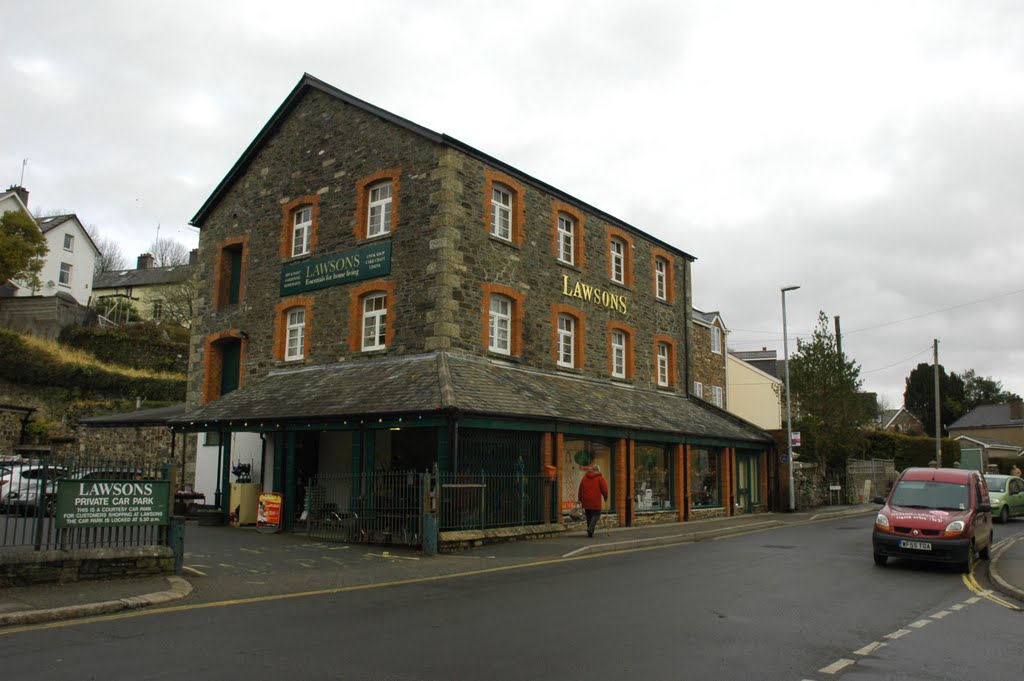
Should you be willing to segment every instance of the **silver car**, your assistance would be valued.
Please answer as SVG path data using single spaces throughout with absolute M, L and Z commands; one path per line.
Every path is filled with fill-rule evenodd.
M 43 494 L 42 507 L 46 515 L 51 515 L 55 512 L 57 482 L 67 476 L 66 469 L 56 466 L 46 466 L 38 465 L 24 465 L 12 468 L 9 474 L 4 475 L 0 501 L 6 513 L 17 512 L 33 513 L 40 508 L 40 494 Z

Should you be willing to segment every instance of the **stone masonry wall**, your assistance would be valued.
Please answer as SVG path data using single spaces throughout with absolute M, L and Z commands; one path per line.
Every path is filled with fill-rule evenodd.
M 8 456 L 12 455 L 14 445 L 19 444 L 21 436 L 23 421 L 26 413 L 18 411 L 8 411 L 0 408 L 0 457 Z
M 725 372 L 726 358 L 725 353 L 725 333 L 722 333 L 722 353 L 715 353 L 711 352 L 711 329 L 701 324 L 692 323 L 692 356 L 693 370 L 692 381 L 703 383 L 703 399 L 711 404 L 713 397 L 712 385 L 723 388 L 723 410 L 726 404 L 725 397 L 726 381 Z M 721 328 L 716 319 L 715 325 Z

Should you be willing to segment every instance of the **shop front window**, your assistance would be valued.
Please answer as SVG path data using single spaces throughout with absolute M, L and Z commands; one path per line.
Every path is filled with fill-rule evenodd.
M 562 458 L 563 470 L 562 485 L 562 512 L 566 513 L 576 505 L 579 485 L 583 477 L 592 465 L 597 464 L 609 485 L 609 490 L 613 487 L 611 478 L 612 462 L 612 442 L 607 440 L 593 439 L 572 439 L 568 436 L 564 439 Z M 611 509 L 611 493 L 604 502 L 602 507 L 605 511 Z
M 637 444 L 635 448 L 635 467 L 634 471 L 635 489 L 635 509 L 639 512 L 664 510 L 672 507 L 670 482 L 671 478 L 669 464 L 669 448 L 663 445 Z
M 721 486 L 720 467 L 721 451 L 715 448 L 693 449 L 691 453 L 690 478 L 691 506 L 695 508 L 700 507 L 717 507 L 722 505 L 720 491 Z

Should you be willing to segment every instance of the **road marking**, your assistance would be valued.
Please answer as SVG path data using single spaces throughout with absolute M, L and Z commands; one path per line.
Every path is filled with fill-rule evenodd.
M 200 576 L 207 576 L 207 573 L 190 566 L 183 566 L 182 570 Z
M 967 588 L 979 596 L 999 605 L 1011 610 L 1019 611 L 1023 610 L 1020 606 L 1013 604 L 995 595 L 991 590 L 983 588 L 977 581 L 972 574 L 968 575 L 962 575 L 962 579 Z M 976 602 L 981 599 L 976 597 L 967 601 L 969 602 Z
M 898 639 L 907 634 L 912 633 L 909 629 L 900 629 L 896 631 L 886 635 L 883 637 L 892 640 Z
M 258 550 L 246 548 L 244 547 L 240 547 L 240 550 L 246 552 L 257 554 L 262 554 L 263 552 L 262 550 Z
M 971 597 L 971 598 L 966 599 L 965 604 L 974 604 L 980 601 L 982 599 L 979 597 Z
M 933 619 L 940 620 L 953 613 L 949 611 L 944 610 L 934 614 L 931 616 Z
M 951 607 L 952 610 L 958 611 L 966 607 L 962 604 L 956 604 Z
M 818 670 L 819 672 L 829 674 L 834 674 L 851 665 L 855 664 L 855 660 L 845 659 L 840 659 L 828 666 Z
M 926 626 L 932 622 L 929 620 L 919 620 L 915 622 L 907 625 L 916 629 L 920 629 Z
M 858 655 L 865 656 L 870 654 L 876 650 L 886 646 L 887 644 L 883 642 L 873 642 L 854 652 L 854 653 Z

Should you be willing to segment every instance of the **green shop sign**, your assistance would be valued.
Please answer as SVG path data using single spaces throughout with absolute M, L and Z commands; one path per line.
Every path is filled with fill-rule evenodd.
M 62 480 L 58 482 L 56 514 L 56 525 L 57 529 L 72 528 L 141 525 L 167 525 L 170 517 L 169 481 L 142 480 L 136 481 L 111 480 Z
M 280 296 L 284 297 L 304 292 L 387 275 L 390 273 L 391 241 L 386 240 L 349 251 L 316 259 L 287 264 L 283 267 L 281 275 Z

